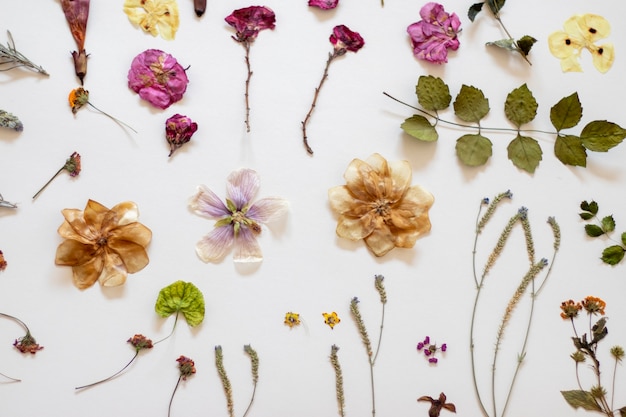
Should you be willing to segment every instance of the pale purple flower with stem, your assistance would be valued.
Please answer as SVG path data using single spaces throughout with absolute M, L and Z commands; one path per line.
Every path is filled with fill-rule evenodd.
M 181 147 L 186 143 L 189 142 L 194 133 L 197 131 L 198 127 L 197 123 L 193 122 L 189 117 L 179 114 L 175 114 L 166 121 L 165 125 L 166 135 L 166 139 L 170 146 L 170 152 L 168 156 L 171 157 L 175 151 Z
M 195 213 L 208 218 L 216 219 L 215 228 L 200 240 L 196 246 L 196 252 L 203 262 L 220 262 L 234 246 L 234 261 L 242 263 L 258 262 L 262 261 L 262 253 L 256 238 L 262 233 L 261 225 L 274 221 L 286 213 L 288 204 L 285 199 L 278 197 L 268 197 L 252 202 L 260 186 L 260 178 L 256 171 L 249 169 L 240 169 L 231 173 L 227 179 L 227 196 L 224 203 L 217 195 L 204 185 L 199 186 L 197 192 L 190 200 L 189 206 Z
M 306 129 L 316 105 L 319 92 L 328 76 L 329 67 L 333 60 L 349 51 L 357 53 L 366 43 L 358 32 L 354 32 L 344 25 L 338 25 L 333 28 L 333 33 L 330 35 L 329 40 L 333 46 L 333 51 L 329 54 L 324 71 L 323 75 L 318 86 L 315 90 L 313 101 L 307 114 L 302 122 L 303 143 L 307 152 L 312 155 L 313 151 L 308 142 Z
M 328 10 L 336 8 L 338 4 L 339 0 L 309 0 L 308 2 L 308 6 L 312 7 L 316 7 L 324 10 Z
M 422 7 L 420 11 L 421 21 L 412 24 L 408 26 L 407 31 L 411 39 L 414 54 L 416 58 L 439 64 L 446 63 L 448 49 L 457 50 L 460 44 L 457 36 L 460 31 L 461 22 L 455 13 L 450 14 L 445 11 L 443 5 L 433 2 L 429 2 Z

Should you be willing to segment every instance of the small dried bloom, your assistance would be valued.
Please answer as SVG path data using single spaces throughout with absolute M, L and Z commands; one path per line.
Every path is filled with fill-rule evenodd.
M 196 373 L 195 364 L 193 360 L 187 357 L 181 355 L 176 361 L 177 361 L 179 365 L 180 377 L 184 380 Z
M 68 97 L 69 104 L 71 108 L 73 114 L 76 114 L 79 109 L 88 104 L 89 100 L 89 91 L 81 87 L 74 89 L 72 89 Z
M 300 317 L 299 313 L 287 312 L 285 315 L 284 324 L 292 328 L 301 324 Z
M 178 29 L 179 25 L 179 12 L 176 0 L 125 0 L 124 5 L 124 11 L 131 23 L 144 31 L 154 36 L 160 35 L 164 40 L 173 40 Z
M 331 312 L 333 313 L 323 313 L 324 321 L 324 323 L 328 325 L 332 330 L 336 324 L 337 325 L 341 321 L 336 312 Z
M 606 302 L 601 299 L 597 297 L 591 296 L 587 296 L 581 303 L 583 307 L 589 315 L 594 315 L 599 314 L 604 316 L 605 312 Z
M 72 55 L 75 67 L 75 72 L 82 84 L 87 71 L 87 61 L 88 55 L 85 50 L 85 41 L 87 25 L 89 14 L 90 0 L 61 0 L 61 5 L 72 35 L 77 46 L 78 51 L 73 51 Z
M 239 42 L 253 42 L 256 38 L 260 30 L 269 29 L 274 29 L 276 20 L 274 12 L 270 8 L 261 6 L 252 6 L 235 10 L 230 15 L 225 18 L 225 21 L 236 30 L 236 37 L 233 38 Z
M 407 31 L 411 39 L 414 54 L 416 58 L 434 63 L 441 64 L 447 62 L 447 49 L 457 50 L 460 44 L 457 36 L 460 31 L 460 21 L 458 17 L 455 13 L 450 14 L 446 12 L 441 4 L 430 2 L 422 7 L 420 11 L 421 21 L 412 24 L 408 26 Z
M 337 7 L 339 0 L 309 0 L 307 4 L 311 7 L 316 7 L 325 10 L 333 9 Z
M 447 344 L 445 343 L 439 346 L 435 343 L 431 343 L 429 336 L 426 336 L 423 341 L 417 344 L 417 351 L 423 351 L 424 355 L 428 360 L 429 363 L 434 364 L 438 364 L 438 358 L 435 357 L 437 351 L 446 352 L 447 350 Z
M 7 265 L 7 263 L 4 256 L 2 251 L 0 249 L 0 271 L 4 271 L 6 269 Z
M 365 43 L 364 40 L 358 32 L 354 32 L 344 25 L 338 25 L 333 28 L 333 33 L 331 34 L 329 39 L 334 48 L 336 55 L 342 55 L 346 53 L 346 51 L 357 52 L 363 47 Z
M 581 351 L 579 350 L 570 355 L 570 356 L 576 363 L 580 363 L 585 362 L 585 354 Z
M 44 348 L 38 344 L 33 336 L 28 331 L 25 336 L 19 339 L 16 339 L 13 345 L 22 353 L 29 353 L 34 354 L 40 350 Z
M 560 307 L 562 311 L 559 315 L 564 319 L 572 319 L 577 317 L 579 312 L 583 307 L 580 302 L 574 302 L 572 299 L 562 302 Z
M 625 355 L 624 349 L 620 346 L 616 345 L 617 346 L 613 346 L 610 350 L 611 355 L 618 361 L 622 361 Z
M 67 159 L 65 164 L 63 168 L 68 171 L 71 177 L 75 177 L 79 175 L 81 171 L 81 156 L 77 152 L 73 152 L 69 158 Z
M 149 339 L 144 336 L 140 334 L 135 335 L 126 341 L 129 343 L 135 348 L 137 352 L 143 349 L 149 349 L 153 348 L 153 344 L 151 339 Z
M 186 143 L 189 142 L 194 133 L 196 132 L 198 127 L 197 123 L 193 122 L 189 117 L 178 114 L 176 114 L 167 120 L 165 124 L 166 136 L 167 141 L 170 145 L 170 152 L 168 156 L 171 157 L 175 151 Z
M 437 400 L 429 396 L 423 396 L 417 399 L 418 402 L 422 401 L 432 403 L 428 413 L 429 417 L 438 417 L 442 409 L 445 409 L 452 412 L 456 413 L 456 409 L 454 404 L 445 402 L 447 401 L 446 395 L 442 392 Z
M 8 128 L 19 132 L 23 131 L 23 123 L 19 119 L 19 118 L 11 113 L 7 112 L 3 110 L 0 110 L 0 127 Z

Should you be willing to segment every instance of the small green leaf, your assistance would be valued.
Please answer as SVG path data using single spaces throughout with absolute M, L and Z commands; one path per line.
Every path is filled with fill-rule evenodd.
M 527 56 L 530 52 L 533 46 L 537 41 L 534 37 L 527 35 L 526 34 L 517 41 L 517 45 L 521 51 L 524 56 Z
M 516 45 L 514 40 L 509 38 L 510 39 L 502 39 L 494 41 L 488 42 L 485 44 L 488 46 L 494 46 L 510 51 L 515 51 L 517 50 Z
M 607 330 L 606 325 L 607 317 L 602 317 L 593 325 L 592 330 L 593 337 L 589 345 L 596 344 L 600 341 L 605 338 L 608 333 L 608 328 Z
M 178 281 L 162 289 L 159 293 L 155 306 L 155 310 L 161 317 L 168 317 L 174 313 L 182 312 L 188 324 L 192 327 L 198 325 L 203 321 L 205 313 L 205 306 L 203 294 L 194 284 L 181 281 Z
M 493 13 L 497 16 L 504 5 L 505 4 L 505 0 L 487 0 L 487 3 Z
M 605 216 L 601 221 L 602 227 L 605 232 L 611 232 L 615 230 L 615 223 L 614 219 L 612 215 L 608 215 L 610 216 Z
M 508 157 L 513 163 L 517 167 L 533 174 L 542 159 L 542 151 L 540 146 L 535 139 L 528 137 L 522 136 L 518 134 L 516 138 L 508 145 L 507 149 L 508 153 Z
M 587 211 L 595 215 L 598 213 L 599 208 L 598 204 L 594 201 L 589 202 L 585 201 L 581 202 L 580 208 L 585 211 Z
M 412 117 L 408 118 L 401 124 L 401 128 L 409 135 L 420 140 L 429 142 L 438 141 L 438 134 L 436 130 L 425 117 L 418 115 L 413 115 Z
M 619 263 L 624 257 L 625 253 L 625 249 L 618 245 L 614 245 L 608 247 L 603 250 L 601 260 L 606 263 L 610 265 L 615 265 Z
M 582 145 L 582 141 L 579 137 L 571 135 L 566 135 L 564 136 L 558 135 L 555 142 L 554 152 L 556 157 L 564 164 L 574 166 L 580 166 L 585 167 L 587 155 L 586 148 Z
M 470 166 L 477 166 L 484 165 L 492 155 L 492 142 L 486 137 L 476 134 L 466 134 L 458 139 L 455 147 L 457 155 L 462 162 Z
M 532 93 L 528 88 L 526 84 L 524 84 L 509 93 L 506 100 L 504 109 L 506 117 L 518 127 L 523 124 L 528 123 L 536 117 L 538 105 Z
M 592 121 L 584 127 L 580 135 L 584 146 L 591 151 L 600 152 L 605 152 L 621 143 L 626 136 L 626 130 L 614 123 L 606 121 Z
M 450 94 L 449 88 L 441 78 L 436 77 L 430 76 L 420 76 L 416 88 L 416 93 L 418 97 L 419 104 L 426 110 L 433 111 L 445 109 L 449 106 L 452 98 Z
M 591 411 L 602 411 L 601 407 L 599 406 L 591 393 L 586 391 L 580 390 L 572 390 L 568 391 L 561 391 L 561 393 L 570 406 L 576 409 L 581 407 L 586 410 Z
M 484 2 L 479 2 L 481 3 L 476 3 L 471 6 L 468 11 L 468 18 L 469 18 L 471 22 L 473 22 L 477 14 L 481 11 L 484 4 Z
M 589 237 L 598 237 L 606 233 L 600 228 L 602 227 L 592 224 L 587 224 L 589 225 L 585 225 L 585 229 L 586 233 Z
M 584 213 L 579 213 L 579 216 L 584 220 L 589 220 L 595 216 L 591 213 L 587 212 L 582 212 Z
M 571 128 L 577 125 L 581 121 L 583 109 L 582 107 L 577 92 L 563 98 L 550 109 L 550 118 L 553 125 L 557 131 L 561 131 L 563 129 Z
M 455 113 L 462 121 L 478 123 L 489 111 L 489 104 L 488 99 L 485 98 L 483 92 L 475 87 L 471 86 L 463 85 L 453 104 Z
M 626 232 L 621 234 L 621 238 L 622 244 L 626 246 Z

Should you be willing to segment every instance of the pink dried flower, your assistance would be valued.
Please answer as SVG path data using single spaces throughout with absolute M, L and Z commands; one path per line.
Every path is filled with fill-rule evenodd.
M 149 49 L 136 56 L 131 63 L 131 67 L 128 73 L 128 86 L 142 98 L 158 108 L 165 109 L 175 102 L 181 100 L 189 82 L 185 70 L 172 55 L 156 49 Z
M 171 157 L 176 150 L 186 143 L 189 142 L 193 134 L 197 131 L 198 125 L 188 117 L 178 114 L 176 114 L 167 120 L 165 124 L 166 136 L 167 141 L 170 145 L 170 152 L 169 156 Z
M 408 26 L 407 31 L 410 36 L 415 56 L 420 59 L 439 64 L 447 63 L 447 49 L 457 50 L 460 44 L 457 36 L 460 31 L 460 21 L 458 17 L 455 13 L 449 14 L 445 11 L 442 5 L 434 2 L 430 2 L 421 7 L 420 14 L 423 20 L 412 24 Z
M 339 0 L 309 0 L 308 5 L 312 7 L 317 7 L 324 10 L 328 10 L 336 8 L 338 4 Z
M 33 336 L 28 331 L 25 336 L 19 339 L 16 339 L 13 345 L 22 353 L 27 353 L 36 354 L 40 350 L 44 348 L 38 344 Z
M 131 344 L 136 350 L 137 352 L 141 350 L 142 349 L 149 349 L 153 348 L 153 344 L 152 340 L 148 338 L 141 334 L 135 334 L 134 336 L 127 340 L 127 342 Z
M 196 373 L 195 364 L 193 360 L 187 357 L 181 355 L 176 361 L 180 364 L 179 365 L 180 376 L 184 381 L 190 376 Z

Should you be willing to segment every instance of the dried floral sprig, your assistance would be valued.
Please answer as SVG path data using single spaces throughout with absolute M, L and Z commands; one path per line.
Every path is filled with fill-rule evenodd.
M 42 67 L 34 63 L 16 49 L 15 43 L 13 38 L 11 32 L 7 30 L 7 46 L 0 44 L 0 71 L 6 71 L 20 67 L 27 67 L 40 73 L 47 76 L 49 75 Z
M 196 372 L 195 364 L 193 360 L 182 355 L 175 361 L 178 362 L 179 372 L 179 376 L 168 405 L 168 417 L 170 417 L 171 413 L 171 409 L 173 400 L 181 381 L 186 381 L 188 377 L 193 376 Z
M 3 252 L 0 249 L 0 272 L 4 271 L 8 265 L 6 260 L 5 259 Z
M 229 417 L 234 417 L 234 406 L 232 386 L 225 369 L 224 364 L 224 360 L 222 347 L 218 345 L 219 346 L 215 346 L 215 362 L 218 374 L 223 387 L 226 398 Z M 251 398 L 245 411 L 242 416 L 246 417 L 250 410 L 254 401 L 259 377 L 259 358 L 257 352 L 249 345 L 244 345 L 244 352 L 249 356 L 251 364 L 251 371 L 253 387 Z
M 9 208 L 17 208 L 17 204 L 13 203 L 8 201 L 3 198 L 2 194 L 0 194 L 0 207 Z
M 329 326 L 332 330 L 335 326 L 341 322 L 341 320 L 336 312 L 329 313 L 325 312 L 321 314 L 324 318 L 324 323 Z
M 165 127 L 166 139 L 171 148 L 168 157 L 171 157 L 175 151 L 181 147 L 186 143 L 189 142 L 194 133 L 197 131 L 198 127 L 197 123 L 193 122 L 189 117 L 178 114 L 176 114 L 165 121 Z
M 447 55 L 448 49 L 455 50 L 459 49 L 460 43 L 457 36 L 460 32 L 461 23 L 458 17 L 454 12 L 450 14 L 445 11 L 443 5 L 433 2 L 429 2 L 424 5 L 420 11 L 421 20 L 408 26 L 407 31 L 410 37 L 415 57 L 419 59 L 438 64 L 447 63 Z
M 43 349 L 43 346 L 39 345 L 36 341 L 31 332 L 28 326 L 20 319 L 14 316 L 4 313 L 0 313 L 0 317 L 6 318 L 16 322 L 23 328 L 26 333 L 23 337 L 14 340 L 13 346 L 17 349 L 22 353 L 27 353 L 36 354 L 38 351 Z M 6 378 L 15 382 L 19 382 L 22 380 L 0 373 L 0 375 Z M 1 251 L 0 254 L 1 257 Z
M 8 128 L 19 132 L 23 131 L 23 124 L 18 117 L 4 110 L 0 110 L 0 127 Z
M 601 220 L 598 216 L 599 204 L 593 200 L 589 202 L 585 200 L 580 205 L 582 212 L 578 215 L 585 221 L 595 220 L 596 224 L 585 224 L 585 231 L 588 237 L 595 238 L 605 236 L 616 244 L 606 247 L 603 251 L 600 259 L 605 263 L 611 265 L 615 265 L 619 263 L 623 260 L 626 253 L 626 232 L 621 233 L 619 243 L 609 235 L 614 232 L 616 224 L 613 215 L 604 216 Z
M 43 190 L 64 170 L 68 171 L 68 172 L 71 177 L 75 177 L 79 175 L 81 171 L 81 156 L 77 152 L 73 152 L 62 167 L 56 172 L 32 198 L 36 199 Z
M 428 396 L 423 396 L 417 399 L 418 402 L 430 402 L 431 406 L 428 412 L 428 417 L 439 417 L 441 410 L 445 409 L 454 413 L 456 413 L 456 408 L 454 404 L 448 403 L 446 395 L 442 392 L 437 399 L 433 399 L 432 397 Z
M 343 381 L 343 375 L 342 370 L 337 353 L 339 349 L 336 345 L 332 345 L 331 350 L 330 361 L 332 365 L 335 372 L 335 388 L 337 400 L 339 416 L 345 417 L 345 399 Z
M 259 377 L 259 358 L 257 352 L 249 345 L 244 345 L 244 352 L 249 356 L 251 364 L 251 372 L 253 385 L 253 389 L 249 403 L 242 417 L 246 417 L 251 408 L 254 401 L 258 383 Z
M 447 344 L 443 343 L 440 347 L 435 343 L 431 343 L 430 337 L 426 336 L 423 341 L 417 344 L 416 349 L 423 352 L 425 357 L 430 364 L 437 364 L 439 359 L 435 356 L 438 351 L 445 352 L 447 351 Z
M 87 72 L 87 61 L 88 55 L 85 50 L 85 41 L 87 25 L 89 13 L 90 0 L 61 0 L 61 5 L 73 37 L 76 43 L 78 51 L 73 51 L 72 56 L 74 61 L 75 71 L 82 85 Z
M 89 91 L 79 87 L 71 91 L 68 97 L 68 101 L 71 108 L 73 114 L 77 114 L 77 111 L 84 106 L 88 105 L 100 113 L 113 120 L 118 124 L 131 130 L 136 133 L 138 132 L 129 125 L 105 112 L 100 109 L 94 105 L 89 101 Z
M 315 89 L 313 100 L 310 108 L 304 119 L 301 123 L 302 127 L 303 143 L 307 152 L 312 156 L 313 150 L 309 145 L 306 131 L 307 125 L 310 120 L 318 98 L 319 92 L 327 79 L 330 65 L 335 59 L 346 54 L 346 52 L 358 52 L 365 44 L 364 40 L 358 32 L 354 32 L 344 25 L 338 25 L 333 28 L 333 32 L 330 36 L 329 40 L 333 46 L 333 51 L 328 56 L 322 77 L 318 85 Z

